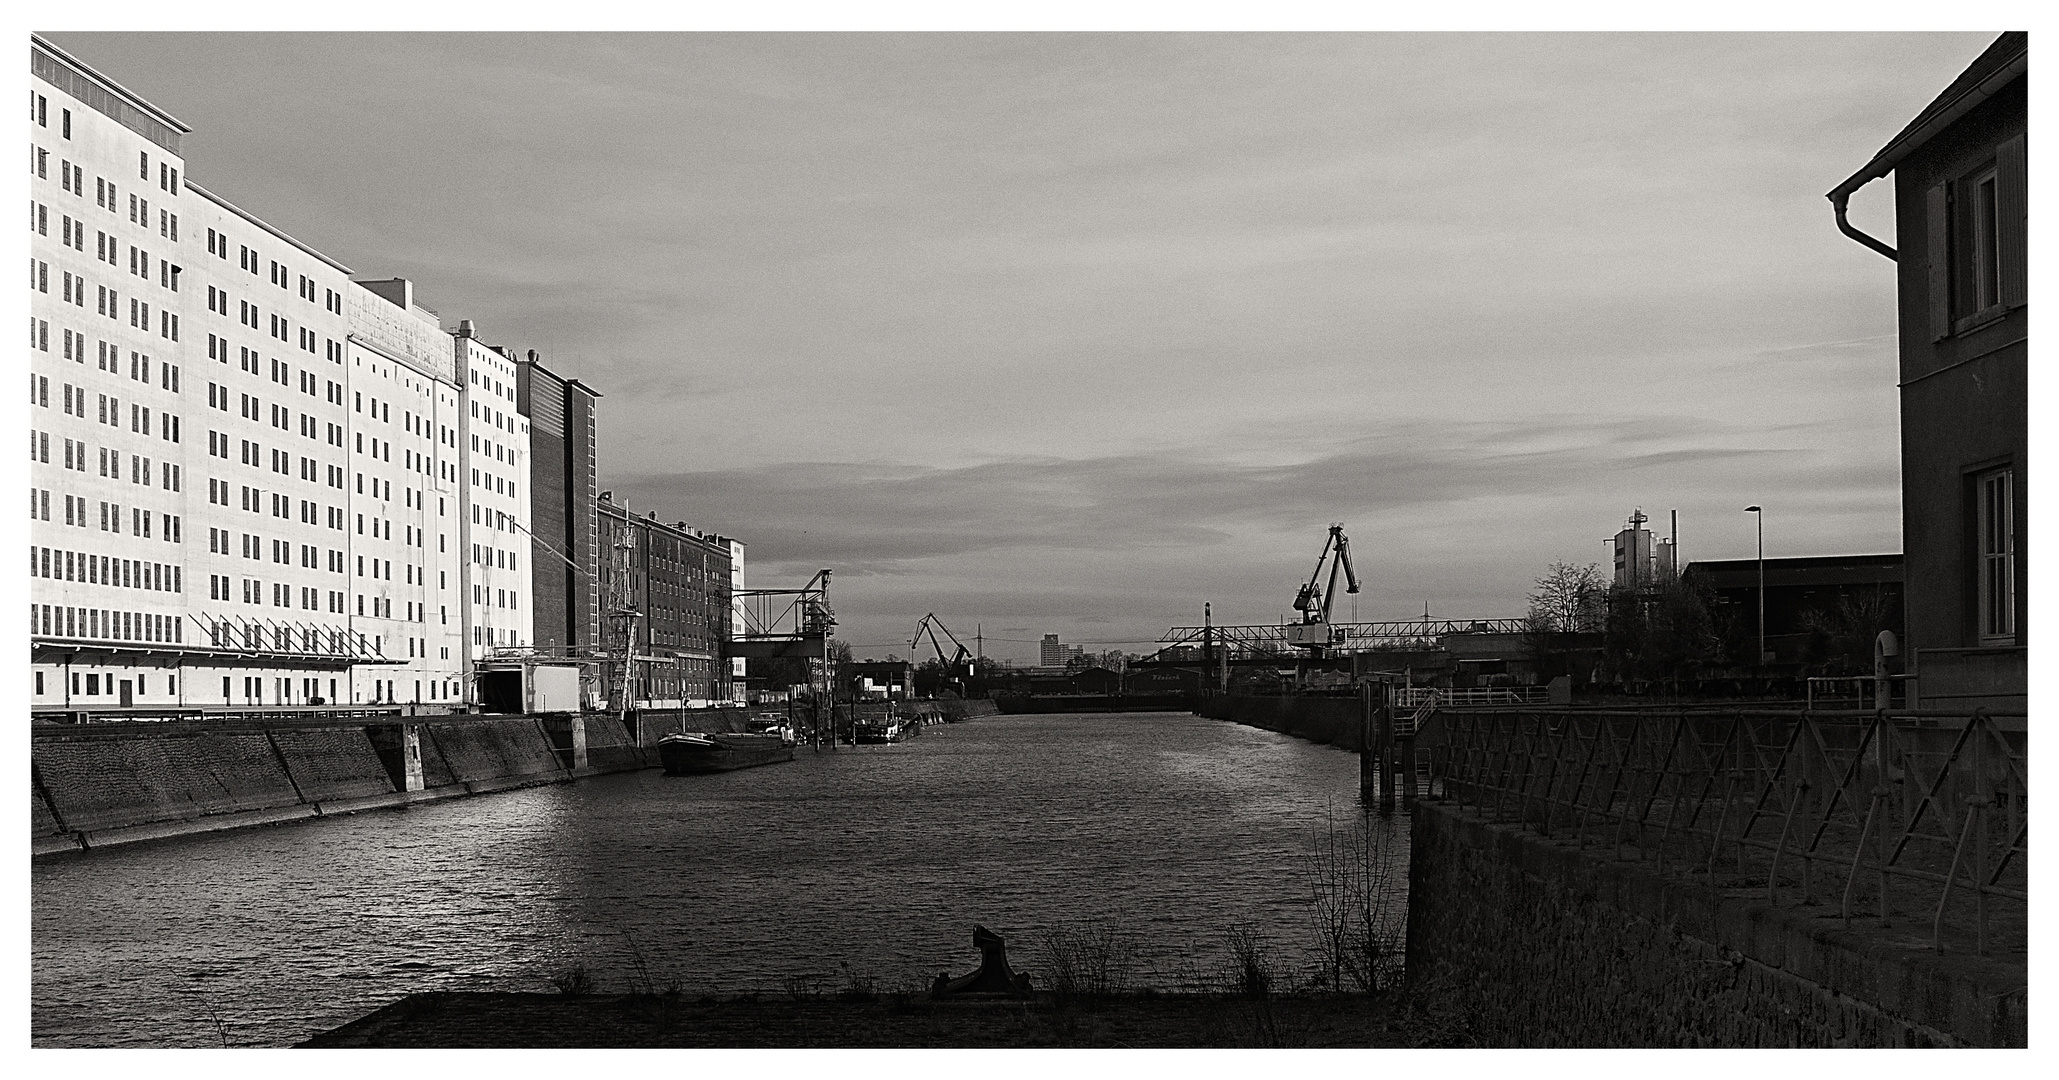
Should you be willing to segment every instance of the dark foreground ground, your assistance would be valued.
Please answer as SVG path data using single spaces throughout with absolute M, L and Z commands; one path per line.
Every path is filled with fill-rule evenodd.
M 757 999 L 693 1000 L 664 995 L 573 995 L 550 993 L 426 993 L 411 996 L 300 1045 L 308 1047 L 513 1048 L 971 1048 L 1068 1047 L 1114 1048 L 1315 1047 L 1366 1048 L 1459 1045 L 1462 1035 L 1449 1021 L 1423 1013 L 1390 996 L 1294 995 L 1261 999 L 1213 995 L 1157 995 L 1059 1003 L 1044 995 L 1030 1001 L 934 1003 L 925 997 L 892 995 L 869 1001 Z

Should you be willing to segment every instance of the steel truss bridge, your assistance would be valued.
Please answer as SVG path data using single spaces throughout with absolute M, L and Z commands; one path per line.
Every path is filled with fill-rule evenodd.
M 1356 652 L 1390 648 L 1431 647 L 1444 635 L 1474 633 L 1522 633 L 1527 621 L 1520 618 L 1475 620 L 1425 619 L 1381 622 L 1331 623 L 1333 642 L 1327 647 L 1334 652 Z M 1300 651 L 1287 640 L 1289 627 L 1297 624 L 1178 626 L 1171 628 L 1157 641 L 1162 644 L 1161 655 L 1167 650 L 1209 644 L 1227 649 L 1231 655 L 1295 655 Z

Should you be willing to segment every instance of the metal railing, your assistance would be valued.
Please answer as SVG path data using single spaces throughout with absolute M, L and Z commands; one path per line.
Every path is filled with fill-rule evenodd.
M 1432 760 L 1432 793 L 1548 835 L 1571 834 L 1580 845 L 1599 842 L 1675 874 L 1698 875 L 1727 896 L 1760 897 L 1775 905 L 1835 905 L 1845 927 L 1855 918 L 1928 920 L 1934 950 L 2022 953 L 2027 935 L 2027 735 L 2021 714 L 1903 712 L 1654 711 L 1507 709 L 1439 713 L 1426 741 Z
M 1547 700 L 1548 687 L 1483 687 L 1473 688 L 1395 687 L 1391 692 L 1391 702 L 1395 707 L 1413 709 L 1427 704 L 1441 707 L 1468 708 L 1536 704 L 1542 704 Z
M 1894 708 L 1894 698 L 1901 697 L 1906 701 L 1914 682 L 1914 675 L 1899 674 L 1887 676 L 1889 687 L 1901 689 L 1901 695 L 1889 689 L 1886 701 L 1880 701 L 1879 680 L 1877 676 L 1812 676 L 1805 679 L 1805 710 L 1853 708 L 1862 709 Z

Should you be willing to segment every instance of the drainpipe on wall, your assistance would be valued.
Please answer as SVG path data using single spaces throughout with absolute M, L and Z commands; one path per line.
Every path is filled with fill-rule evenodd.
M 1841 187 L 1828 196 L 1833 203 L 1837 228 L 1845 235 L 1892 260 L 1898 261 L 1898 256 L 1895 248 L 1851 225 L 1847 218 L 1849 197 L 1857 188 L 1848 189 Z
M 2027 71 L 2027 43 L 2019 41 L 2015 52 L 2008 61 L 1999 65 L 1978 84 L 1965 88 L 1957 97 L 1900 135 L 1863 168 L 1826 195 L 1833 204 L 1837 226 L 1842 233 L 1893 261 L 1899 259 L 1895 248 L 1855 228 L 1846 218 L 1850 196 L 1871 181 L 1884 177 L 1894 170 L 1903 158 Z

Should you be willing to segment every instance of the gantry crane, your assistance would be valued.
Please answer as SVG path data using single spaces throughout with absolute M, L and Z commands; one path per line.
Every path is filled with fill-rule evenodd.
M 1348 538 L 1344 534 L 1342 522 L 1331 525 L 1322 551 L 1310 579 L 1301 586 L 1293 605 L 1302 615 L 1301 623 L 1286 626 L 1286 639 L 1289 644 L 1312 650 L 1321 650 L 1333 644 L 1335 640 L 1330 614 L 1336 593 L 1337 578 L 1340 571 L 1345 575 L 1348 593 L 1357 594 L 1360 590 L 1350 559 Z M 1326 562 L 1330 566 L 1327 584 L 1322 581 Z
M 955 637 L 934 613 L 929 613 L 919 622 L 911 641 L 910 649 L 911 657 L 919 650 L 920 643 L 927 634 L 939 662 L 943 666 L 947 682 L 955 683 L 961 697 L 965 691 L 965 680 L 974 674 L 970 652 Z M 936 635 L 939 630 L 954 643 L 955 652 L 947 659 Z

